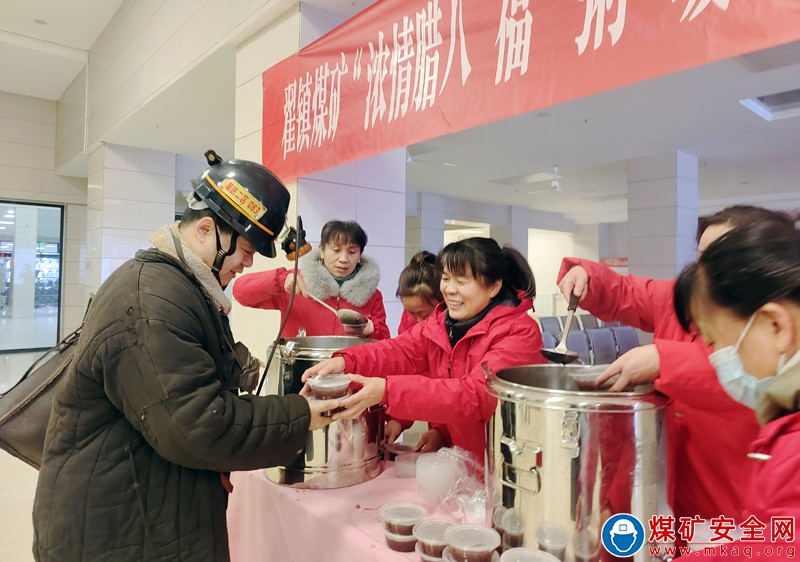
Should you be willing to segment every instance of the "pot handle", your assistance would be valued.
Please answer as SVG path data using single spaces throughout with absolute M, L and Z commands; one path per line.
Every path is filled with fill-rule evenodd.
M 486 379 L 488 379 L 491 377 L 492 373 L 488 366 L 488 362 L 484 361 L 480 365 Z
M 510 474 L 519 469 L 511 464 L 503 462 L 501 480 L 502 485 L 509 487 L 513 489 L 530 495 L 537 495 L 541 489 L 541 476 L 538 470 L 535 466 L 530 468 L 529 471 L 534 477 L 535 485 L 536 490 L 532 490 L 518 484 L 510 479 Z

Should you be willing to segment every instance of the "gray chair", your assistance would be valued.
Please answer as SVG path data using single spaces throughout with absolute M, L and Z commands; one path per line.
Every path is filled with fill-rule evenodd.
M 596 317 L 590 314 L 581 314 L 577 316 L 581 324 L 582 329 L 587 330 L 595 329 L 600 327 L 598 321 Z
M 556 340 L 555 336 L 551 332 L 547 331 L 542 331 L 543 348 L 552 349 L 556 347 L 558 342 Z
M 617 327 L 612 327 L 611 329 L 615 337 L 619 355 L 623 354 L 631 349 L 640 345 L 638 338 L 638 335 L 635 328 L 628 326 L 621 326 Z
M 558 339 L 562 333 L 562 326 L 560 321 L 558 317 L 552 316 L 542 316 L 538 318 L 543 331 L 549 332 Z
M 588 338 L 586 332 L 581 330 L 570 330 L 567 336 L 567 346 L 568 350 L 578 353 L 579 358 L 577 362 L 587 365 L 592 365 L 592 357 Z
M 597 328 L 585 331 L 588 336 L 594 360 L 594 364 L 601 365 L 612 363 L 618 356 L 617 346 L 614 335 L 611 328 Z
M 599 327 L 617 327 L 622 326 L 621 322 L 617 321 L 608 321 L 600 320 L 599 323 Z

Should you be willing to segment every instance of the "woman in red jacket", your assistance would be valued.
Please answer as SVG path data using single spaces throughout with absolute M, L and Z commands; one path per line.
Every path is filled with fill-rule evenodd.
M 687 267 L 679 277 L 675 287 L 675 312 L 687 333 L 695 324 L 702 336 L 715 350 L 709 357 L 720 386 L 730 399 L 755 412 L 761 427 L 756 439 L 748 443 L 749 452 L 745 460 L 750 478 L 736 483 L 742 491 L 742 510 L 733 514 L 741 534 L 741 541 L 733 544 L 718 540 L 698 546 L 720 560 L 752 559 L 754 554 L 770 560 L 789 560 L 795 557 L 800 541 L 795 525 L 800 518 L 800 433 L 800 233 L 791 225 L 772 222 L 761 222 L 748 227 L 734 229 L 707 247 L 696 263 Z
M 632 349 L 610 365 L 596 382 L 602 382 L 616 375 L 621 376 L 611 389 L 620 390 L 632 384 L 654 382 L 656 389 L 669 397 L 665 423 L 668 431 L 668 480 L 670 503 L 677 518 L 698 516 L 702 518 L 739 513 L 741 506 L 741 483 L 746 475 L 746 445 L 757 434 L 758 426 L 752 411 L 730 399 L 721 387 L 709 361 L 707 345 L 694 335 L 686 333 L 681 327 L 673 309 L 674 280 L 657 280 L 631 275 L 620 275 L 592 261 L 564 258 L 558 280 L 562 294 L 582 294 L 581 307 L 604 321 L 616 320 L 654 334 L 654 343 Z M 735 227 L 763 221 L 792 224 L 784 215 L 756 207 L 733 206 L 700 220 L 698 226 L 698 251 L 702 252 L 713 240 Z
M 526 312 L 531 309 L 535 290 L 533 275 L 527 263 L 520 253 L 509 247 L 502 248 L 492 239 L 472 238 L 448 244 L 437 257 L 437 265 L 441 272 L 440 289 L 445 299 L 428 319 L 393 339 L 350 348 L 337 352 L 334 357 L 307 370 L 303 377 L 342 372 L 361 374 L 349 376 L 364 387 L 340 403 L 346 410 L 334 415 L 334 419 L 353 418 L 372 405 L 385 403 L 388 414 L 401 419 L 418 419 L 446 425 L 454 445 L 469 451 L 480 461 L 484 461 L 486 424 L 495 412 L 497 401 L 485 391 L 485 377 L 480 364 L 485 362 L 492 371 L 511 366 L 545 362 L 540 352 L 542 341 L 538 325 Z
M 281 334 L 282 337 L 295 337 L 303 328 L 306 336 L 348 335 L 336 315 L 307 295 L 313 295 L 337 309 L 351 309 L 368 316 L 369 322 L 364 335 L 376 340 L 390 337 L 382 296 L 377 288 L 380 277 L 378 264 L 363 255 L 367 240 L 367 235 L 357 222 L 333 220 L 323 226 L 319 251 L 313 251 L 301 258 L 297 278 L 297 291 L 288 320 Z M 238 302 L 247 307 L 280 310 L 283 322 L 292 289 L 293 272 L 282 267 L 274 270 L 247 274 L 236 280 L 233 289 L 233 295 Z
M 440 276 L 436 266 L 436 255 L 423 249 L 413 256 L 409 263 L 400 274 L 396 296 L 400 298 L 404 309 L 398 329 L 398 334 L 402 334 L 428 318 L 443 299 L 439 286 Z M 450 437 L 444 426 L 440 424 L 429 424 L 430 429 L 422 434 L 414 450 L 422 452 L 432 452 L 451 444 Z M 384 431 L 386 443 L 394 443 L 401 433 L 413 425 L 413 421 L 390 418 L 387 422 Z

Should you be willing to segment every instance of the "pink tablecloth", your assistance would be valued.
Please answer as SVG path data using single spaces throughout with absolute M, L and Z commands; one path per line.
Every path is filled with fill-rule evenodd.
M 379 509 L 385 504 L 401 501 L 408 501 L 425 505 L 433 512 L 433 507 L 421 501 L 417 494 L 416 480 L 412 478 L 397 478 L 393 467 L 387 462 L 387 469 L 375 479 L 355 486 L 328 490 L 299 490 L 275 484 L 267 479 L 263 470 L 233 473 L 230 479 L 235 488 L 230 497 L 227 515 L 232 562 L 261 562 L 270 561 L 295 562 L 402 562 L 421 559 L 414 553 L 399 553 L 388 548 L 385 543 Z

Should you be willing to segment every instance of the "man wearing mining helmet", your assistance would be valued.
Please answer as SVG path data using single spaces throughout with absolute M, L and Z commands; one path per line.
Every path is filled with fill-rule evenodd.
M 207 151 L 208 168 L 197 181 L 182 220 L 157 230 L 150 239 L 152 246 L 118 268 L 100 287 L 87 313 L 75 354 L 54 401 L 34 503 L 34 557 L 40 561 L 106 560 L 125 561 L 178 560 L 184 561 L 229 561 L 226 521 L 227 492 L 220 476 L 228 471 L 258 469 L 292 462 L 305 445 L 308 432 L 331 422 L 319 414 L 339 406 L 338 400 L 310 402 L 300 395 L 262 396 L 238 393 L 243 374 L 252 374 L 254 363 L 242 345 L 234 343 L 227 316 L 232 304 L 223 291 L 231 280 L 252 264 L 254 252 L 274 258 L 274 242 L 284 225 L 290 197 L 284 184 L 260 164 L 241 160 L 222 161 L 213 151 Z

